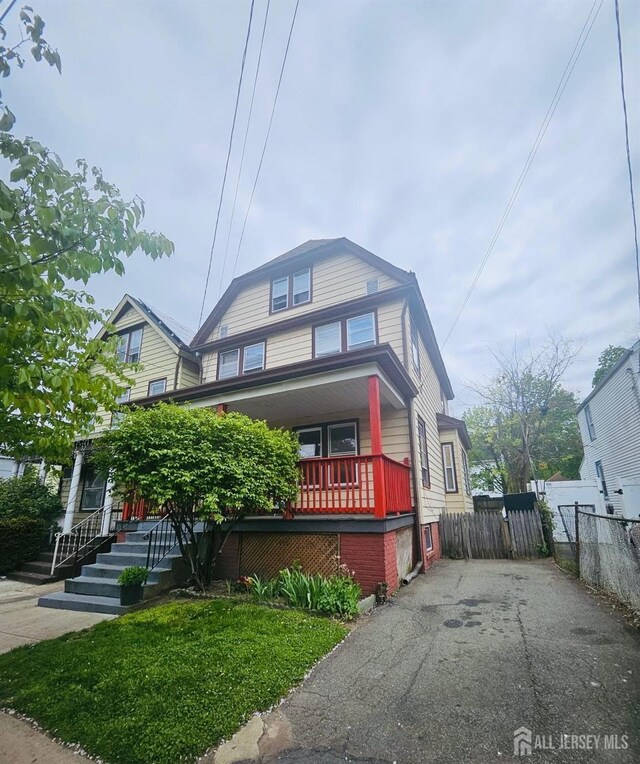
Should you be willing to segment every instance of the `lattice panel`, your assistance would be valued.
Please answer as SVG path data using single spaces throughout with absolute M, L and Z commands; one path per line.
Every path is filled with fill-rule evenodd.
M 240 575 L 258 575 L 271 578 L 284 568 L 289 567 L 295 562 L 299 562 L 306 573 L 320 573 L 328 576 L 336 573 L 339 565 L 339 534 L 300 534 L 242 533 L 240 560 Z

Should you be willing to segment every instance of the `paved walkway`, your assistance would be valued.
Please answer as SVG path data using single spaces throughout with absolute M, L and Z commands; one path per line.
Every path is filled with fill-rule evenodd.
M 37 607 L 38 598 L 45 593 L 62 590 L 65 584 L 61 582 L 40 586 L 3 579 L 0 582 L 0 653 L 6 652 L 18 646 L 56 637 L 70 631 L 75 631 L 87 628 L 103 620 L 115 617 L 108 615 L 78 612 Z
M 400 592 L 388 606 L 377 610 L 273 713 L 255 718 L 228 744 L 205 760 L 221 764 L 233 761 L 335 764 L 339 762 L 422 764 L 426 762 L 477 764 L 508 761 L 634 764 L 640 760 L 640 635 L 611 610 L 609 605 L 547 561 L 529 562 L 507 561 L 443 561 Z M 514 757 L 514 731 L 523 726 L 532 731 L 534 743 L 554 744 L 555 750 L 534 749 L 530 757 Z M 559 748 L 562 735 L 600 735 L 600 739 L 568 739 L 568 746 L 592 745 L 592 750 Z M 617 745 L 628 747 L 605 751 L 604 735 L 617 735 Z

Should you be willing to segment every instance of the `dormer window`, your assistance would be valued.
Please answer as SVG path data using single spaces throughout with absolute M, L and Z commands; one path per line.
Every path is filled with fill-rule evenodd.
M 266 342 L 260 342 L 239 348 L 220 352 L 218 360 L 218 379 L 226 379 L 236 377 L 242 374 L 248 374 L 264 370 L 265 366 Z
M 134 363 L 140 361 L 140 356 L 141 344 L 143 332 L 143 328 L 139 328 L 119 335 L 116 354 L 119 361 L 127 363 Z
M 270 307 L 272 313 L 277 312 L 306 303 L 311 302 L 311 273 L 310 269 L 305 269 L 287 276 L 275 279 L 271 283 L 271 302 Z

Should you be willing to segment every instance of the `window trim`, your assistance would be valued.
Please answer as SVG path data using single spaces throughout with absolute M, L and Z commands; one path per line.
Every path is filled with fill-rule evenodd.
M 105 478 L 102 488 L 102 497 L 98 506 L 87 507 L 83 507 L 83 504 L 85 496 L 85 492 L 87 489 L 87 476 L 91 470 L 94 474 L 94 478 L 96 475 L 96 470 L 94 466 L 90 464 L 87 464 L 82 477 L 82 488 L 78 510 L 80 512 L 92 513 L 104 506 L 106 495 L 107 482 Z M 88 490 L 97 490 L 89 488 Z
M 354 417 L 346 419 L 335 420 L 324 422 L 316 422 L 292 427 L 292 432 L 296 433 L 300 431 L 317 429 L 321 431 L 321 449 L 322 455 L 319 457 L 306 457 L 306 459 L 342 458 L 339 456 L 329 457 L 329 428 L 335 426 L 350 424 L 354 424 L 355 428 L 356 442 L 356 452 L 355 456 L 361 455 L 360 421 L 358 417 Z
M 270 281 L 269 298 L 269 314 L 278 314 L 313 302 L 313 268 L 311 264 L 307 267 L 303 267 L 285 274 L 273 277 Z M 294 296 L 293 287 L 294 277 L 308 271 L 309 275 L 309 299 L 294 304 Z M 273 308 L 273 283 L 287 279 L 287 303 L 285 307 L 276 309 Z
M 469 464 L 467 451 L 461 446 L 461 455 L 463 471 L 463 478 L 465 494 L 468 496 L 472 495 L 471 479 L 470 474 L 470 468 Z
M 149 381 L 148 386 L 148 390 L 147 392 L 149 398 L 153 395 L 159 395 L 164 394 L 167 390 L 167 377 L 163 377 L 165 378 L 160 378 Z M 156 384 L 161 382 L 165 383 L 164 384 L 164 389 L 159 393 L 152 393 L 151 390 L 152 385 Z
M 609 494 L 603 466 L 602 460 L 595 460 L 595 466 L 596 476 L 598 480 L 602 483 L 603 495 L 605 500 L 609 499 Z
M 459 493 L 459 484 L 457 474 L 454 443 L 451 441 L 441 442 L 443 470 L 445 493 L 450 494 Z M 454 490 L 448 487 L 447 474 L 447 469 L 453 469 Z M 450 450 L 451 462 L 451 467 L 446 467 L 445 450 Z
M 596 434 L 592 414 L 588 403 L 584 408 L 585 418 L 587 425 L 588 432 L 591 443 L 596 439 Z
M 431 488 L 431 476 L 428 449 L 426 423 L 422 417 L 418 416 L 417 421 L 418 450 L 420 457 L 420 473 L 422 488 Z M 422 445 L 424 445 L 424 452 L 422 446 Z M 425 478 L 425 471 L 426 473 L 426 481 Z
M 433 551 L 433 535 L 431 527 L 431 524 L 427 524 L 424 526 L 425 544 L 425 550 L 428 552 Z M 428 533 L 428 542 L 427 539 L 427 531 Z
M 234 379 L 262 372 L 266 370 L 267 353 L 267 339 L 256 342 L 250 342 L 242 346 L 225 349 L 218 351 L 216 373 L 216 381 Z M 262 345 L 263 349 L 262 360 L 262 367 L 248 370 L 245 370 L 245 350 L 258 345 Z M 225 354 L 234 352 L 238 352 L 238 360 L 236 368 L 236 374 L 223 377 L 220 376 L 221 366 L 221 356 Z
M 311 328 L 312 334 L 312 359 L 321 358 L 325 358 L 330 356 L 362 349 L 379 345 L 378 320 L 377 308 L 364 312 L 346 316 L 332 320 L 319 323 L 313 324 Z M 372 345 L 363 345 L 353 348 L 348 348 L 348 336 L 347 321 L 373 314 L 373 321 L 374 341 Z M 316 339 L 316 329 L 333 324 L 340 324 L 340 350 L 335 353 L 317 354 Z
M 123 363 L 139 363 L 141 358 L 141 352 L 144 336 L 144 331 L 145 325 L 144 323 L 136 325 L 116 333 L 118 338 L 127 337 L 126 342 L 124 358 Z M 139 358 L 135 361 L 128 360 L 130 352 L 132 335 L 139 330 L 140 332 L 140 342 L 138 354 Z M 118 353 L 116 348 L 116 357 L 118 357 Z

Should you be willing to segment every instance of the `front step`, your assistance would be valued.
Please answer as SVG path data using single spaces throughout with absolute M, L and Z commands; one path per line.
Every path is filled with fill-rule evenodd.
M 120 586 L 116 581 L 125 568 L 132 566 L 146 566 L 148 546 L 148 540 L 144 540 L 146 529 L 139 528 L 135 530 L 126 533 L 125 540 L 113 544 L 110 552 L 97 554 L 95 564 L 83 565 L 80 576 L 66 580 L 64 592 L 49 594 L 41 597 L 38 604 L 45 607 L 93 612 L 121 614 L 127 612 L 132 606 L 120 606 Z M 157 595 L 179 581 L 183 577 L 184 568 L 180 551 L 171 551 L 161 561 L 158 567 L 150 571 L 148 581 L 143 590 L 143 599 L 147 600 Z
M 38 606 L 58 609 L 62 609 L 85 612 L 93 612 L 118 615 L 126 613 L 130 607 L 120 605 L 119 598 L 71 593 L 65 591 L 46 595 L 40 598 L 38 602 Z
M 30 584 L 41 585 L 70 578 L 74 572 L 74 566 L 73 562 L 63 565 L 59 565 L 52 576 L 51 569 L 54 554 L 54 550 L 46 550 L 39 553 L 36 559 L 24 563 L 17 569 L 7 574 L 8 579 Z M 99 548 L 111 543 L 109 537 L 105 537 L 100 546 L 90 551 L 84 558 L 88 564 L 95 560 Z

